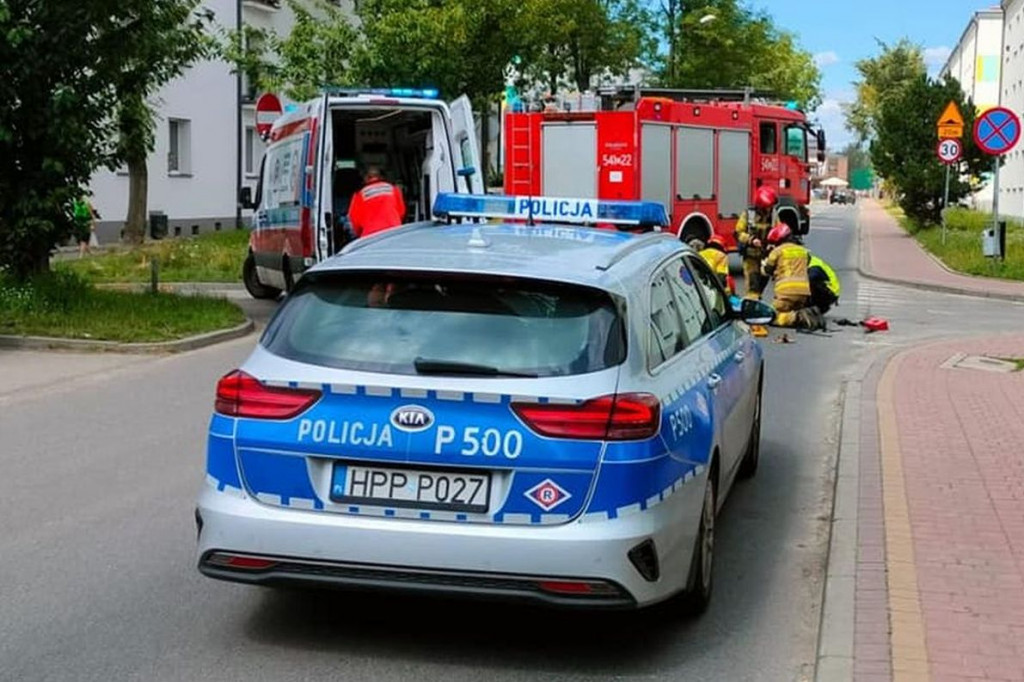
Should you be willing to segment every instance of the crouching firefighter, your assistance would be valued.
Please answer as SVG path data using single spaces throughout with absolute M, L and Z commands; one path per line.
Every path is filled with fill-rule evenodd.
M 811 304 L 823 314 L 828 312 L 832 306 L 838 303 L 841 292 L 841 284 L 835 272 L 824 260 L 812 253 L 809 262 L 808 275 L 811 291 Z
M 755 192 L 753 209 L 745 211 L 738 219 L 735 230 L 735 235 L 742 259 L 745 282 L 745 298 L 760 299 L 766 283 L 762 276 L 762 266 L 766 238 L 773 222 L 774 209 L 777 203 L 777 193 L 769 186 L 760 186 Z
M 825 327 L 822 314 L 811 303 L 811 289 L 808 273 L 811 253 L 793 236 L 790 226 L 780 222 L 767 234 L 767 241 L 770 252 L 764 262 L 763 271 L 765 276 L 773 280 L 774 299 L 772 304 L 777 312 L 775 324 L 781 327 L 796 327 L 814 330 Z

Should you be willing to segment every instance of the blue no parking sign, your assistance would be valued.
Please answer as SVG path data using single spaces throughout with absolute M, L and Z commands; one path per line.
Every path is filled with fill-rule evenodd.
M 1012 111 L 1003 107 L 995 107 L 986 111 L 976 119 L 973 130 L 973 136 L 980 149 L 988 154 L 997 156 L 1007 153 L 1016 145 L 1021 135 L 1021 122 L 1017 115 Z

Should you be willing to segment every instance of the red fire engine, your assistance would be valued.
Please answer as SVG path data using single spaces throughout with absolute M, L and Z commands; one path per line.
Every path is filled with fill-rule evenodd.
M 748 88 L 740 91 L 641 89 L 630 87 L 602 90 L 591 111 L 508 111 L 505 122 L 505 190 L 507 194 L 660 201 L 669 209 L 674 231 L 685 241 L 718 233 L 734 249 L 734 227 L 740 215 L 750 207 L 755 188 L 770 184 L 779 194 L 777 217 L 800 235 L 809 230 L 810 175 L 809 152 L 816 150 L 819 161 L 823 161 L 825 144 L 823 131 L 812 129 L 802 111 L 774 102 Z

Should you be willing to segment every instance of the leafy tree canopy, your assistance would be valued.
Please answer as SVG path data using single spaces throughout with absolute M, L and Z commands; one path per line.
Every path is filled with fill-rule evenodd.
M 905 38 L 893 45 L 879 41 L 881 52 L 878 56 L 857 61 L 856 67 L 861 77 L 855 84 L 856 100 L 845 108 L 847 127 L 856 133 L 861 143 L 872 139 L 876 131 L 880 110 L 884 102 L 899 97 L 903 88 L 926 75 L 926 68 L 921 47 Z

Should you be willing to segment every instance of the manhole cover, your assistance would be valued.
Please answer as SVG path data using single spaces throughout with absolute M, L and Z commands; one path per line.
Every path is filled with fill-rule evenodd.
M 1014 372 L 1017 368 L 1015 363 L 991 357 L 958 353 L 950 358 L 941 365 L 942 368 L 951 369 L 965 369 L 998 373 L 1009 373 Z

